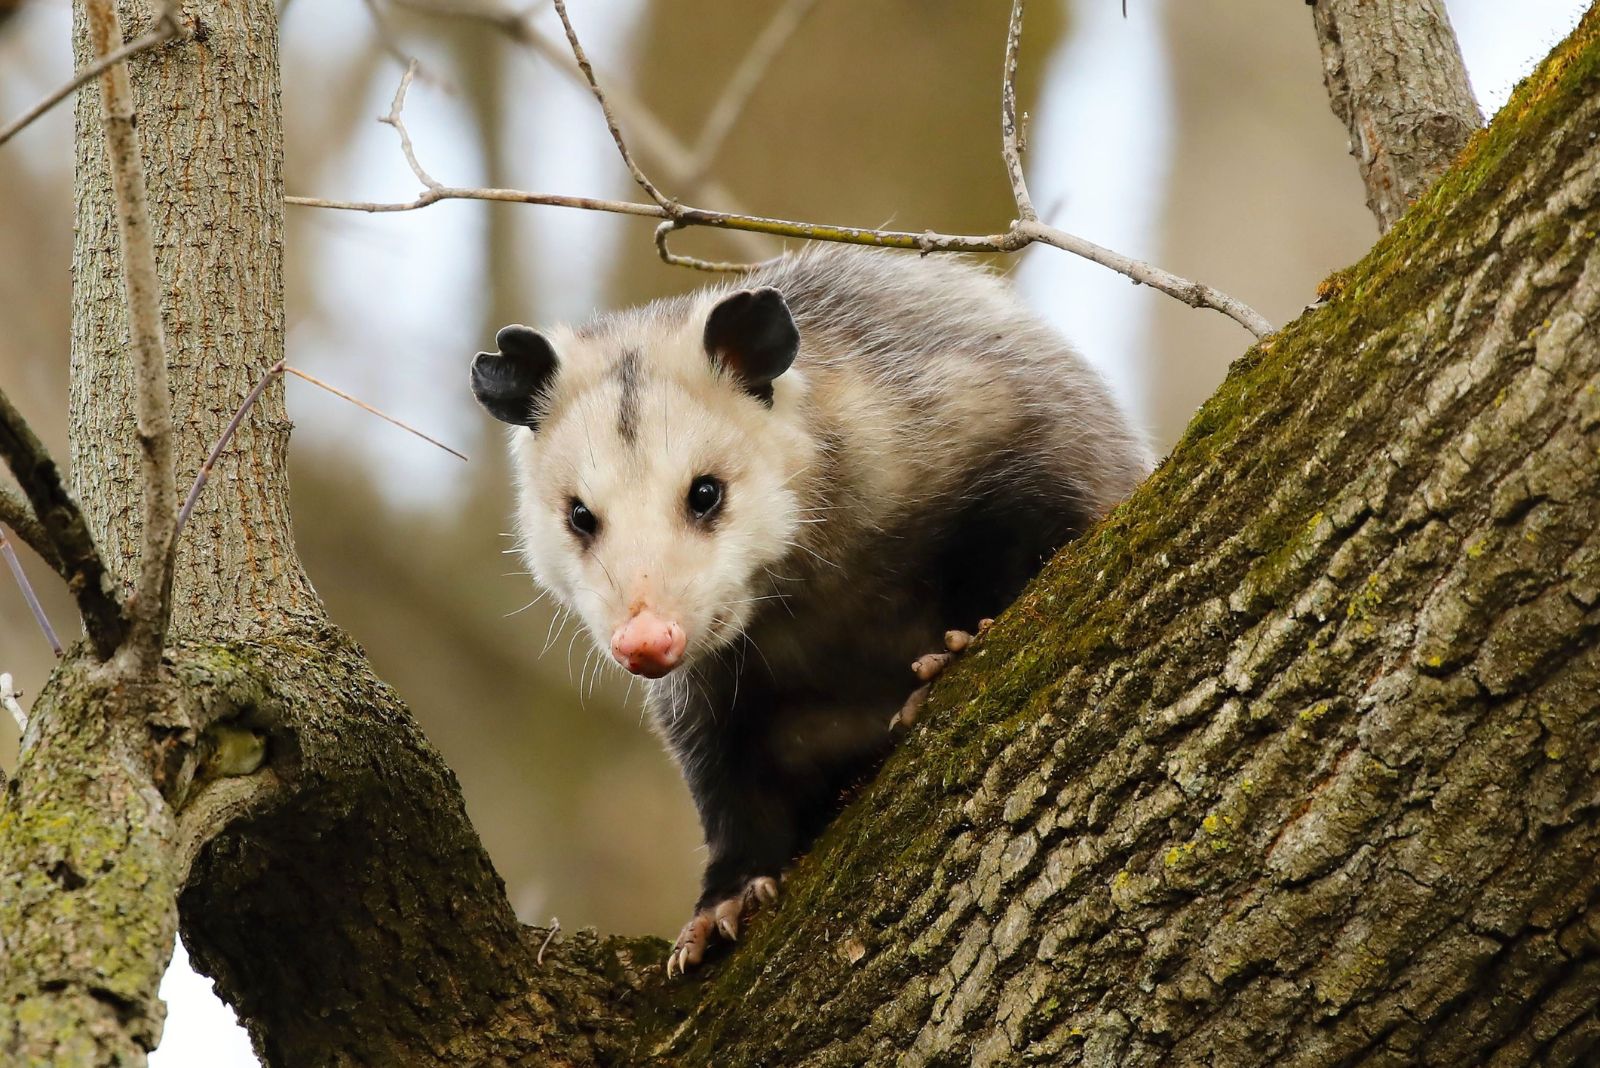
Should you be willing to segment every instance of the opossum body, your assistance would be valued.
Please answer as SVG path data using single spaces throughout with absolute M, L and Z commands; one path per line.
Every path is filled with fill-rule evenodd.
M 745 910 L 776 895 L 777 877 L 833 816 L 843 791 L 872 769 L 890 747 L 889 719 L 914 687 L 906 665 L 939 647 L 943 632 L 998 613 L 1051 553 L 1124 496 L 1148 468 L 1146 451 L 1093 370 L 989 272 L 956 261 L 874 251 L 825 250 L 785 256 L 739 281 L 541 334 L 512 325 L 473 364 L 473 392 L 490 413 L 511 425 L 521 551 L 537 581 L 584 621 L 599 646 L 647 682 L 648 711 L 687 779 L 710 849 L 700 901 L 670 963 L 694 965 L 714 931 L 733 939 Z

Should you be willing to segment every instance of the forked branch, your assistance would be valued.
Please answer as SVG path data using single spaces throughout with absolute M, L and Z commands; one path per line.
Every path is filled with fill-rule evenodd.
M 435 181 L 418 166 L 401 113 L 409 69 L 391 112 L 382 120 L 397 129 L 406 158 L 425 189 L 416 199 L 404 202 L 366 202 L 290 196 L 285 202 L 299 206 L 372 212 L 413 211 L 444 200 L 483 200 L 544 205 L 639 216 L 659 220 L 654 236 L 659 253 L 666 262 L 711 270 L 747 270 L 749 265 L 707 261 L 672 253 L 666 239 L 675 230 L 697 227 L 763 234 L 778 237 L 917 250 L 924 253 L 947 252 L 1014 253 L 1036 243 L 1048 244 L 1101 265 L 1195 307 L 1215 310 L 1232 318 L 1259 339 L 1274 331 L 1274 325 L 1248 305 L 1207 285 L 1186 279 L 1043 223 L 1034 214 L 1022 175 L 1014 88 L 1016 55 L 1020 38 L 1023 0 L 1014 1 L 1008 37 L 1003 92 L 1002 146 L 1019 215 L 1005 231 L 986 235 L 952 234 L 931 231 L 900 231 L 814 223 L 692 207 L 667 196 L 639 167 L 567 14 L 565 0 L 554 2 L 585 80 L 601 107 L 611 136 L 626 167 L 653 204 L 507 189 L 449 186 Z

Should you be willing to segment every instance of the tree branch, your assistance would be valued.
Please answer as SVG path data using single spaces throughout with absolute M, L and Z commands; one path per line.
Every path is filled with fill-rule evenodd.
M 68 578 L 59 553 L 42 525 L 27 502 L 7 487 L 0 486 L 0 522 L 6 525 L 59 575 L 64 579 Z
M 33 514 L 49 544 L 54 547 L 62 574 L 77 605 L 87 634 L 98 657 L 108 659 L 124 639 L 126 626 L 116 584 L 107 570 L 76 502 L 65 490 L 57 466 L 35 434 L 4 393 L 0 391 L 0 453 L 32 507 Z
M 1323 73 L 1332 108 L 1349 130 L 1351 153 L 1357 158 L 1370 209 L 1386 231 L 1453 161 L 1484 122 L 1469 83 L 1461 53 L 1442 0 L 1314 0 L 1313 19 L 1323 58 Z
M 634 159 L 626 143 L 611 107 L 594 74 L 593 69 L 574 29 L 567 12 L 565 0 L 553 0 L 555 9 L 562 23 L 575 60 L 601 109 L 611 136 L 625 165 L 640 188 L 672 217 L 677 203 L 662 193 L 646 175 Z
M 707 270 L 745 271 L 750 265 L 703 260 L 671 253 L 666 241 L 672 231 L 697 226 L 791 238 L 933 252 L 1016 252 L 1037 242 L 1048 244 L 1101 265 L 1195 307 L 1216 310 L 1232 318 L 1258 338 L 1273 333 L 1274 325 L 1248 305 L 1207 285 L 1184 278 L 1032 219 L 1017 219 L 1006 232 L 987 235 L 957 235 L 932 231 L 912 232 L 812 223 L 696 208 L 666 198 L 652 185 L 647 186 L 660 198 L 653 204 L 516 190 L 444 186 L 418 165 L 402 115 L 404 96 L 411 77 L 408 70 L 389 114 L 381 120 L 396 129 L 409 166 L 426 188 L 415 200 L 404 202 L 374 202 L 291 196 L 284 198 L 289 205 L 374 213 L 416 210 L 444 200 L 466 199 L 524 203 L 641 216 L 673 224 L 656 228 L 655 243 L 665 262 Z M 606 111 L 613 140 L 638 180 L 641 176 L 584 55 L 582 62 L 591 88 Z M 1020 33 L 1020 21 L 1014 19 L 1011 37 Z M 1014 52 L 1014 44 L 1008 44 L 1008 57 Z M 1007 85 L 1012 80 L 1008 59 Z
M 154 27 L 143 35 L 86 65 L 64 84 L 42 99 L 14 121 L 0 130 L 0 146 L 4 144 L 86 83 L 107 71 L 111 66 L 182 36 L 184 31 L 173 9 L 163 7 Z
M 158 661 L 169 618 L 178 507 L 171 411 L 157 272 L 147 201 L 146 183 L 127 64 L 115 63 L 107 67 L 101 79 L 102 117 L 116 203 L 131 346 L 136 370 L 137 417 L 144 496 L 143 530 L 138 576 L 130 603 L 129 651 L 134 669 L 143 672 Z M 109 57 L 122 35 L 114 0 L 84 0 L 91 47 Z M 164 4 L 164 21 L 175 22 L 172 3 Z
M 1025 0 L 1014 0 L 1008 28 L 1002 88 L 1002 153 L 1020 220 L 1024 223 L 1038 220 L 1028 191 L 1022 167 L 1019 125 L 1016 112 L 1015 83 L 1025 4 Z

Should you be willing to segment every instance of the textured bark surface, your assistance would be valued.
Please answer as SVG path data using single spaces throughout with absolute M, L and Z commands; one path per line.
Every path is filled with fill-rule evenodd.
M 283 355 L 282 142 L 275 11 L 268 1 L 184 4 L 192 38 L 134 58 L 131 71 L 149 191 L 176 431 L 180 495 L 186 490 L 212 442 L 255 383 Z M 140 455 L 128 445 L 136 439 L 134 391 L 114 199 L 100 122 L 98 90 L 87 86 L 78 99 L 71 412 L 72 480 L 104 551 L 131 583 L 141 528 Z M 284 461 L 289 429 L 280 380 L 271 383 L 215 469 L 182 538 L 174 587 L 173 632 L 250 637 L 321 618 L 321 608 L 294 554 Z M 118 6 L 125 32 L 135 35 L 151 22 L 154 8 L 143 0 L 122 0 Z M 75 55 L 80 66 L 92 56 L 80 4 L 75 19 Z
M 1323 55 L 1324 77 L 1333 110 L 1349 130 L 1351 153 L 1356 157 L 1368 194 L 1368 206 L 1386 231 L 1457 156 L 1483 122 L 1443 0 L 1314 0 L 1314 24 Z
M 1600 1037 L 1600 330 L 1600 15 L 1595 12 L 1365 261 L 1327 281 L 1328 301 L 1244 357 L 1162 469 L 1104 524 L 1064 553 L 938 688 L 920 727 L 792 874 L 781 902 L 699 978 L 666 984 L 662 941 L 558 937 L 518 926 L 465 814 L 456 781 L 352 643 L 321 621 L 282 527 L 281 408 L 263 416 L 181 565 L 183 641 L 148 688 L 110 689 L 81 650 L 50 681 L 0 816 L 0 1048 L 10 1064 L 138 1064 L 161 1026 L 155 989 L 179 914 L 194 958 L 240 1011 L 270 1065 L 503 1063 L 741 1065 L 1594 1063 Z M 160 54 L 134 76 L 146 144 L 161 146 L 187 115 L 233 131 L 273 95 L 270 5 L 194 4 L 210 52 Z M 230 333 L 279 298 L 239 264 L 206 279 L 207 302 L 170 296 L 183 458 L 191 466 L 276 343 L 246 352 Z M 116 454 L 115 475 L 80 474 L 86 505 L 122 574 L 136 540 L 135 440 L 118 428 L 130 375 L 109 325 L 78 361 L 97 386 L 73 388 L 79 456 Z M 275 264 L 279 204 L 268 197 L 249 220 L 207 182 L 236 183 L 231 148 L 184 172 L 150 165 L 157 218 L 222 228 L 173 204 L 208 204 L 239 228 L 213 256 Z M 103 223 L 85 228 L 78 275 L 93 287 L 116 278 Z M 206 80 L 211 69 L 254 84 L 254 106 Z

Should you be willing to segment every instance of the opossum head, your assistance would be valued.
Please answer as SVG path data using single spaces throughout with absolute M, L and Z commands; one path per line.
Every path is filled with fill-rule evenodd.
M 508 326 L 497 334 L 498 353 L 479 353 L 472 366 L 473 394 L 490 414 L 511 425 L 520 549 L 535 579 L 584 622 L 598 646 L 634 674 L 654 679 L 736 639 L 773 588 L 767 572 L 794 543 L 803 512 L 795 485 L 814 454 L 800 415 L 805 383 L 790 369 L 801 339 L 781 294 L 769 288 L 719 293 L 655 305 L 575 329 L 559 328 L 545 335 L 523 326 Z

